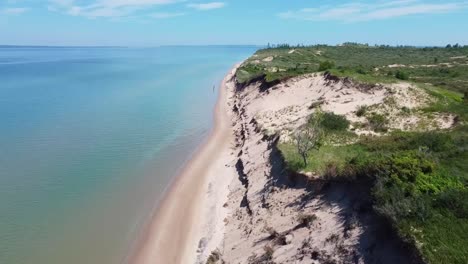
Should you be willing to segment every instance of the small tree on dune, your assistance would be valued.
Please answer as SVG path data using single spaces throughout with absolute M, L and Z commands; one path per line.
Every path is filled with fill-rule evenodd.
M 297 130 L 294 135 L 294 139 L 298 153 L 302 157 L 305 168 L 307 165 L 307 159 L 309 156 L 311 150 L 319 148 L 321 144 L 322 134 L 322 130 L 320 126 L 322 119 L 322 114 L 320 110 L 316 110 L 318 111 L 312 115 L 307 124 L 304 125 Z

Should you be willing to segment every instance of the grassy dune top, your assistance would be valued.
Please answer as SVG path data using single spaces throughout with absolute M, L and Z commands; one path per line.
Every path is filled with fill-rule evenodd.
M 308 47 L 290 47 L 270 48 L 259 50 L 241 66 L 237 73 L 237 78 L 240 83 L 245 83 L 262 76 L 269 82 L 303 74 L 329 70 L 336 75 L 352 77 L 362 81 L 371 82 L 392 82 L 401 79 L 422 83 L 429 83 L 444 88 L 463 93 L 468 91 L 468 47 L 453 46 L 445 48 L 436 47 L 432 48 L 400 47 L 378 46 L 379 47 L 353 44 L 339 46 L 328 46 L 320 45 Z

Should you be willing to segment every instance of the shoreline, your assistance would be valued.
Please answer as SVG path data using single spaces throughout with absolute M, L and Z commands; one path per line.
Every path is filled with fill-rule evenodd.
M 228 83 L 232 78 L 238 64 L 228 71 L 220 85 L 218 97 L 214 110 L 214 119 L 213 126 L 207 138 L 194 153 L 192 157 L 183 167 L 181 171 L 171 183 L 157 208 L 150 220 L 129 259 L 129 263 L 135 264 L 164 263 L 193 263 L 197 261 L 197 255 L 206 255 L 205 249 L 210 248 L 209 244 L 215 245 L 221 241 L 222 232 L 210 229 L 214 226 L 216 229 L 219 224 L 213 223 L 207 224 L 208 221 L 215 221 L 222 224 L 223 217 L 212 217 L 212 213 L 224 214 L 221 199 L 226 199 L 229 192 L 228 187 L 233 175 L 233 169 L 228 166 L 232 160 L 232 154 L 230 148 L 233 136 L 232 131 L 231 121 L 227 107 L 228 93 Z M 223 181 L 224 188 L 217 188 L 216 193 L 211 190 L 210 186 L 213 181 Z M 218 241 L 211 243 L 206 240 L 206 236 L 210 236 L 210 240 Z M 228 177 L 218 177 L 221 173 Z M 222 197 L 211 197 L 217 195 Z M 200 238 L 204 238 L 203 243 Z

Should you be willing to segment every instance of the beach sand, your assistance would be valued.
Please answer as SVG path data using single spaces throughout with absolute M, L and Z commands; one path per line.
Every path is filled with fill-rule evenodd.
M 195 263 L 197 259 L 205 259 L 216 246 L 221 242 L 224 231 L 224 225 L 223 220 L 227 214 L 227 209 L 223 207 L 229 192 L 229 185 L 235 175 L 231 145 L 233 139 L 231 121 L 227 107 L 227 86 L 232 85 L 232 77 L 238 67 L 234 67 L 222 82 L 217 103 L 215 109 L 213 129 L 207 139 L 174 182 L 161 203 L 156 213 L 145 231 L 137 248 L 129 262 L 134 264 L 165 263 L 169 264 L 188 263 Z

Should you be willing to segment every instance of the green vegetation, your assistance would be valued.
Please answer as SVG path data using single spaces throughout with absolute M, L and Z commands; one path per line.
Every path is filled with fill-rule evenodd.
M 418 132 L 390 132 L 378 137 L 359 137 L 348 130 L 349 122 L 344 117 L 330 113 L 323 113 L 319 126 L 324 133 L 320 147 L 309 151 L 305 162 L 293 143 L 280 143 L 278 147 L 285 159 L 288 169 L 294 171 L 311 172 L 333 181 L 351 181 L 364 177 L 372 180 L 373 209 L 388 220 L 402 239 L 414 245 L 427 263 L 465 263 L 468 258 L 468 175 L 468 47 L 427 48 L 375 46 L 352 44 L 338 47 L 320 46 L 294 48 L 286 47 L 260 50 L 241 67 L 237 75 L 238 82 L 245 83 L 262 76 L 269 82 L 299 75 L 327 70 L 337 77 L 348 77 L 360 82 L 373 83 L 386 83 L 408 81 L 426 90 L 433 100 L 429 106 L 417 110 L 429 115 L 440 113 L 450 113 L 455 115 L 456 127 L 450 130 Z M 387 132 L 387 118 L 383 115 L 370 111 L 369 107 L 363 106 L 356 110 L 356 115 L 367 118 L 368 124 L 375 132 Z M 402 114 L 410 114 L 414 110 L 402 108 Z M 309 218 L 303 215 L 299 220 L 307 222 Z M 273 60 L 263 61 L 270 56 Z M 278 71 L 270 71 L 273 67 Z
M 343 116 L 337 115 L 333 113 L 329 112 L 324 112 L 323 115 L 321 122 L 321 126 L 327 131 L 344 131 L 348 129 L 350 122 Z
M 364 151 L 360 146 L 354 145 L 335 146 L 327 145 L 322 146 L 319 150 L 315 150 L 311 151 L 308 157 L 307 165 L 305 167 L 302 161 L 302 157 L 298 154 L 295 147 L 290 144 L 279 144 L 279 148 L 285 157 L 288 168 L 293 171 L 309 171 L 320 175 L 325 174 L 327 168 L 329 164 L 333 164 L 335 166 L 341 171 L 346 166 L 346 161 L 352 159 L 357 154 L 358 154 Z
M 237 73 L 237 80 L 241 83 L 247 83 L 259 77 L 264 77 L 266 81 L 271 82 L 308 73 L 330 70 L 333 75 L 350 77 L 359 81 L 372 83 L 383 82 L 394 82 L 400 79 L 429 84 L 446 89 L 463 93 L 468 91 L 468 47 L 455 47 L 445 48 L 429 47 L 425 48 L 409 47 L 370 46 L 354 44 L 347 44 L 342 46 L 333 46 L 319 45 L 307 47 L 297 47 L 293 48 L 287 45 L 282 45 L 278 48 L 269 48 L 258 51 L 241 66 Z M 271 60 L 264 60 L 267 58 L 274 58 Z
M 399 232 L 401 237 L 420 246 L 421 253 L 429 263 L 464 263 L 468 255 L 468 251 L 466 247 L 468 226 L 468 191 L 467 187 L 468 179 L 468 170 L 466 146 L 466 127 L 449 133 L 433 132 L 411 133 L 396 133 L 380 138 L 371 138 L 357 143 L 366 150 L 364 155 L 359 155 L 348 161 L 344 171 L 351 175 L 368 177 L 375 174 L 375 184 L 373 188 L 374 204 L 376 211 L 387 218 Z
M 307 166 L 307 160 L 310 153 L 313 149 L 319 149 L 321 145 L 322 138 L 323 132 L 321 125 L 323 119 L 323 115 L 321 111 L 316 111 L 309 119 L 307 124 L 306 124 L 297 130 L 293 137 L 295 144 L 297 153 L 301 156 L 304 166 Z
M 365 115 L 367 113 L 368 107 L 369 106 L 364 105 L 359 107 L 358 108 L 356 112 L 356 116 L 360 117 Z
M 398 79 L 403 80 L 409 80 L 409 75 L 408 73 L 404 71 L 399 70 L 395 73 L 395 77 Z
M 333 68 L 335 64 L 333 63 L 335 62 L 327 61 L 322 61 L 324 62 L 320 62 L 319 65 L 318 71 L 325 71 Z
M 290 144 L 280 144 L 279 148 L 284 156 L 289 169 L 297 171 L 312 171 L 329 179 L 350 181 L 360 177 L 370 177 L 375 181 L 372 189 L 375 211 L 389 220 L 403 239 L 420 246 L 420 250 L 428 263 L 464 263 L 468 256 L 468 248 L 466 248 L 468 229 L 468 163 L 466 128 L 459 128 L 449 133 L 433 132 L 397 132 L 381 137 L 366 137 L 353 144 L 336 146 L 325 145 L 311 153 L 306 168 L 297 154 Z
M 376 113 L 372 113 L 369 117 L 368 115 L 368 121 L 371 128 L 376 132 L 386 132 L 387 130 L 386 126 L 388 122 L 388 121 L 385 116 Z

